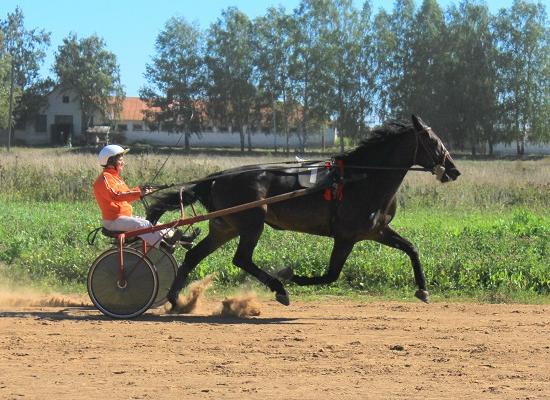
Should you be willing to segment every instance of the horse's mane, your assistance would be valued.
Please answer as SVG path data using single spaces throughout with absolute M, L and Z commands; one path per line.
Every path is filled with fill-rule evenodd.
M 362 140 L 359 146 L 369 146 L 369 145 L 382 142 L 394 137 L 397 135 L 400 135 L 414 131 L 414 126 L 410 123 L 403 122 L 399 121 L 390 121 L 381 126 L 377 127 L 369 134 L 367 138 Z
M 403 134 L 408 134 L 414 131 L 414 126 L 410 123 L 399 121 L 392 121 L 387 122 L 380 126 L 374 128 L 366 138 L 361 140 L 358 146 L 335 157 L 338 159 L 350 160 L 357 156 L 364 157 L 364 152 L 377 152 L 373 149 Z

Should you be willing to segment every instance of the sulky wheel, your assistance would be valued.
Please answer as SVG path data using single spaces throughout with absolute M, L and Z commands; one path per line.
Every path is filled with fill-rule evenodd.
M 176 261 L 172 254 L 171 254 L 163 248 L 147 247 L 147 257 L 152 263 L 157 270 L 159 285 L 158 293 L 152 307 L 156 308 L 165 304 L 167 300 L 167 294 L 172 284 L 177 272 L 178 266 Z M 143 251 L 143 245 L 141 241 L 136 241 L 129 246 L 141 252 Z
M 119 273 L 120 253 L 118 248 L 108 250 L 100 255 L 93 263 L 88 274 L 88 293 L 94 305 L 104 314 L 116 318 L 132 318 L 140 315 L 150 308 L 156 298 L 158 291 L 158 277 L 157 272 L 151 261 L 140 252 L 134 249 L 126 247 L 122 251 L 124 263 L 124 279 L 119 280 Z

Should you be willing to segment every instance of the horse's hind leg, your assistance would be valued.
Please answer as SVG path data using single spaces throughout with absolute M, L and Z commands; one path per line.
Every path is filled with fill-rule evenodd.
M 209 230 L 208 235 L 195 246 L 186 253 L 184 261 L 179 268 L 169 291 L 167 297 L 174 308 L 176 304 L 179 293 L 185 285 L 189 274 L 200 262 L 226 242 L 237 236 L 237 231 L 227 225 L 221 220 L 211 220 L 209 226 Z
M 355 242 L 341 239 L 335 239 L 327 271 L 321 276 L 315 276 L 311 277 L 295 275 L 290 267 L 284 269 L 278 272 L 278 276 L 284 279 L 287 279 L 299 285 L 313 285 L 328 284 L 336 281 L 339 276 L 347 258 L 353 249 Z
M 426 289 L 426 281 L 416 248 L 406 239 L 402 237 L 390 227 L 387 226 L 381 230 L 379 236 L 374 239 L 376 241 L 382 244 L 404 251 L 409 257 L 412 263 L 416 283 L 419 289 L 416 291 L 415 296 L 424 302 L 428 303 L 428 292 Z

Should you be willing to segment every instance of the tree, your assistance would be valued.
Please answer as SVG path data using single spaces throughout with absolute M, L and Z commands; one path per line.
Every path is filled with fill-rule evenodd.
M 239 132 L 242 152 L 245 147 L 245 133 L 248 139 L 247 147 L 251 152 L 251 137 L 248 128 L 251 111 L 254 105 L 256 93 L 256 88 L 253 83 L 253 61 L 252 23 L 246 15 L 235 8 L 231 7 L 222 12 L 222 17 L 212 24 L 208 33 L 206 64 L 208 68 L 208 82 L 209 114 L 217 119 L 220 123 L 229 125 L 231 129 Z
M 366 121 L 372 109 L 374 93 L 372 35 L 371 28 L 371 10 L 370 3 L 366 1 L 360 13 L 353 8 L 351 0 L 339 0 L 335 3 L 334 15 L 330 15 L 333 22 L 329 44 L 330 48 L 328 52 L 332 58 L 330 63 L 332 80 L 331 85 L 335 94 L 331 97 L 331 113 L 334 117 L 340 138 L 341 151 L 344 151 L 344 137 L 356 138 L 366 134 Z
M 414 24 L 412 28 L 412 38 L 411 42 L 412 48 L 410 64 L 410 73 L 402 77 L 408 81 L 404 86 L 409 88 L 404 106 L 404 115 L 416 114 L 421 116 L 435 127 L 438 132 L 445 132 L 446 128 L 444 108 L 447 96 L 447 91 L 445 85 L 445 68 L 447 67 L 446 28 L 443 12 L 436 0 L 424 0 L 414 17 Z
M 5 51 L 3 43 L 3 36 L 1 31 L 0 33 L 0 129 L 7 129 L 9 122 L 9 114 L 10 80 L 11 61 L 11 57 Z
M 255 73 L 259 92 L 260 108 L 265 104 L 269 104 L 271 108 L 271 123 L 273 127 L 272 131 L 275 136 L 281 125 L 286 137 L 286 151 L 289 151 L 288 109 L 290 104 L 289 97 L 289 72 L 291 47 L 289 33 L 290 18 L 282 8 L 269 8 L 265 16 L 257 18 L 254 22 L 254 63 L 256 68 Z M 277 103 L 282 102 L 281 117 L 277 117 Z M 259 118 L 261 121 L 263 116 L 261 112 Z
M 545 10 L 542 4 L 529 3 L 522 0 L 516 0 L 509 10 L 503 9 L 499 12 L 495 28 L 498 39 L 499 67 L 499 86 L 500 124 L 501 128 L 514 134 L 507 139 L 515 139 L 517 144 L 517 154 L 524 154 L 525 143 L 529 138 L 534 141 L 550 141 L 550 31 Z
M 360 12 L 357 39 L 359 42 L 357 60 L 357 73 L 359 77 L 356 110 L 358 124 L 356 133 L 358 137 L 365 137 L 369 131 L 369 124 L 372 120 L 374 113 L 376 102 L 376 68 L 375 35 L 373 23 L 372 8 L 370 2 L 366 0 Z
M 94 35 L 86 38 L 78 39 L 76 34 L 70 34 L 59 47 L 55 57 L 54 71 L 57 76 L 58 84 L 65 90 L 74 90 L 78 98 L 82 113 L 82 132 L 92 125 L 94 114 L 99 113 L 105 120 L 115 120 L 120 113 L 124 96 L 124 92 L 120 80 L 119 68 L 115 55 L 106 49 L 104 40 Z
M 395 50 L 395 39 L 390 27 L 390 20 L 391 16 L 385 10 L 381 9 L 376 15 L 374 19 L 374 29 L 373 46 L 375 50 L 375 84 L 377 88 L 376 93 L 376 101 L 375 112 L 378 120 L 384 121 L 391 115 L 392 111 L 390 100 L 390 94 L 393 90 L 393 76 L 395 75 L 393 63 L 392 64 L 390 56 Z
M 202 111 L 202 99 L 204 80 L 204 74 L 202 50 L 202 34 L 196 26 L 190 24 L 183 18 L 174 18 L 167 22 L 163 30 L 158 36 L 156 42 L 156 56 L 152 58 L 152 63 L 147 65 L 145 76 L 148 83 L 140 92 L 140 97 L 150 106 L 158 109 L 147 114 L 147 118 L 175 132 L 185 132 L 185 149 L 190 150 L 189 142 L 191 134 L 200 132 Z
M 375 18 L 375 38 L 377 79 L 379 103 L 377 112 L 379 119 L 384 120 L 390 117 L 409 118 L 407 106 L 408 100 L 412 97 L 411 76 L 414 72 L 412 62 L 414 15 L 414 0 L 395 0 L 392 14 L 388 14 L 384 11 L 380 11 Z
M 490 146 L 494 141 L 494 125 L 496 109 L 496 68 L 495 63 L 496 57 L 494 36 L 491 29 L 491 19 L 487 6 L 470 0 L 465 0 L 457 6 L 451 7 L 449 11 L 451 18 L 449 22 L 449 62 L 446 68 L 445 82 L 448 99 L 445 104 L 448 108 L 445 114 L 447 118 L 447 128 L 453 136 L 455 142 L 462 146 L 469 145 L 474 156 L 479 144 L 489 140 Z
M 294 12 L 291 30 L 292 53 L 290 63 L 290 85 L 293 96 L 300 108 L 301 122 L 298 134 L 302 152 L 306 146 L 308 132 L 317 131 L 329 120 L 331 103 L 335 89 L 331 84 L 331 71 L 333 67 L 334 59 L 330 49 L 331 37 L 333 31 L 331 16 L 336 15 L 335 6 L 331 0 L 303 0 Z
M 39 75 L 40 66 L 46 55 L 45 50 L 50 42 L 50 34 L 42 30 L 35 29 L 27 30 L 24 26 L 24 17 L 21 9 L 17 7 L 13 13 L 8 13 L 6 20 L 0 21 L 0 29 L 2 33 L 4 51 L 9 55 L 10 67 L 10 87 L 8 96 L 9 100 L 8 121 L 7 125 L 9 129 L 8 149 L 12 140 L 11 131 L 14 119 L 25 119 L 37 111 L 40 106 L 44 104 L 45 99 L 44 92 L 41 88 L 48 86 L 49 82 L 41 79 Z

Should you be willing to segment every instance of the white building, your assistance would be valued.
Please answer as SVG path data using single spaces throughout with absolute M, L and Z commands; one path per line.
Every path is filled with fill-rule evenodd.
M 48 105 L 31 121 L 24 121 L 15 127 L 14 132 L 14 144 L 33 145 L 58 145 L 64 143 L 68 138 L 80 133 L 81 129 L 82 117 L 79 104 L 77 100 L 74 91 L 63 91 L 59 88 L 55 88 L 48 96 Z
M 64 145 L 70 136 L 73 143 L 84 142 L 82 124 L 82 115 L 77 97 L 74 91 L 56 88 L 48 96 L 48 104 L 36 117 L 33 121 L 27 121 L 16 128 L 14 134 L 14 145 Z M 176 133 L 149 129 L 148 124 L 143 121 L 144 113 L 149 107 L 138 97 L 126 97 L 123 103 L 120 119 L 117 123 L 114 131 L 123 133 L 126 143 L 130 144 L 139 142 L 153 145 L 174 146 L 184 146 L 184 141 L 180 133 Z M 240 134 L 236 132 L 220 132 L 214 127 L 211 131 L 203 132 L 199 135 L 193 134 L 190 139 L 190 146 L 195 147 L 240 147 Z M 252 148 L 270 148 L 286 146 L 286 136 L 278 135 L 252 132 L 251 137 Z M 308 134 L 306 147 L 334 146 L 335 136 L 334 129 L 330 128 L 323 132 Z M 292 149 L 300 147 L 298 137 L 293 133 L 289 138 L 289 145 Z M 95 125 L 104 125 L 105 121 L 98 115 L 93 117 Z

